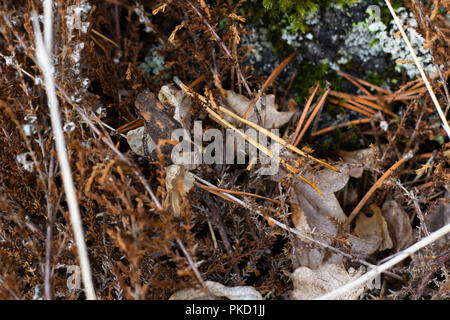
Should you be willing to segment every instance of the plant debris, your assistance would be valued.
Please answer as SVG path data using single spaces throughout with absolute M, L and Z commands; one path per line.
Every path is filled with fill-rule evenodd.
M 450 107 L 450 96 L 447 84 L 450 73 L 448 7 L 446 1 L 405 1 L 397 13 L 410 24 L 402 26 L 419 41 L 413 45 L 426 59 L 427 82 L 420 78 L 383 0 L 372 3 L 382 11 L 381 21 L 373 21 L 365 0 L 326 7 L 313 0 L 315 10 L 300 11 L 296 29 L 270 14 L 266 8 L 277 8 L 282 16 L 291 17 L 293 8 L 276 5 L 276 1 L 171 1 L 25 0 L 0 3 L 0 294 L 0 299 L 256 299 L 315 299 L 340 288 L 397 256 L 450 224 L 450 142 L 441 120 Z M 378 275 L 374 282 L 368 281 L 337 297 L 341 299 L 448 299 L 450 234 L 446 234 Z M 73 198 L 77 205 L 82 228 L 74 219 Z M 72 198 L 67 190 L 68 178 L 75 185 Z M 70 167 L 64 168 L 61 155 L 66 154 Z M 57 123 L 48 106 L 61 117 Z M 382 47 L 369 39 L 383 39 Z M 55 142 L 64 139 L 65 149 Z

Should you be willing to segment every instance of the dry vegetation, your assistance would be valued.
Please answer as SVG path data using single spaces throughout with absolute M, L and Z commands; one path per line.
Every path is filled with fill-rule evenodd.
M 292 291 L 296 284 L 290 276 L 298 267 L 320 269 L 328 259 L 346 256 L 338 264 L 346 269 L 375 265 L 448 223 L 450 145 L 433 103 L 422 79 L 402 83 L 397 91 L 391 92 L 346 73 L 340 75 L 360 90 L 356 93 L 341 92 L 318 84 L 310 90 L 310 98 L 298 107 L 289 96 L 290 84 L 277 82 L 277 76 L 296 54 L 290 56 L 265 79 L 251 76 L 253 66 L 243 63 L 250 47 L 239 44 L 240 36 L 246 33 L 246 20 L 237 13 L 245 1 L 198 1 L 194 0 L 152 1 L 118 1 L 56 0 L 54 10 L 54 75 L 70 164 L 78 200 L 96 295 L 101 299 L 167 299 L 178 290 L 205 285 L 205 281 L 214 281 L 230 287 L 251 286 L 268 299 L 306 297 Z M 42 12 L 41 0 L 1 0 L 0 7 L 0 299 L 85 298 L 84 291 L 67 289 L 68 267 L 79 263 L 68 205 L 64 191 L 41 72 L 36 60 L 35 35 L 30 17 L 32 11 Z M 297 112 L 281 129 L 283 143 L 292 153 L 280 160 L 286 177 L 277 180 L 258 174 L 259 163 L 249 170 L 246 165 L 200 165 L 191 172 L 216 187 L 197 180 L 190 192 L 184 193 L 180 183 L 168 190 L 165 167 L 170 164 L 162 151 L 154 157 L 135 155 L 123 135 L 145 124 L 145 114 L 135 105 L 136 97 L 147 89 L 157 95 L 162 85 L 173 84 L 175 75 L 179 80 L 177 88 L 192 98 L 191 119 L 202 119 L 204 127 L 223 129 L 227 126 L 217 117 L 230 89 L 254 102 L 243 112 L 234 112 L 261 125 L 265 115 L 252 112 L 259 97 L 275 92 L 279 110 Z M 363 299 L 449 299 L 449 240 L 443 237 L 382 275 L 381 287 L 361 290 Z M 346 141 L 356 134 L 364 137 L 374 161 L 360 161 L 361 174 L 347 174 L 343 186 L 324 195 L 324 200 L 310 200 L 319 193 L 300 184 L 303 178 L 315 188 L 335 183 L 320 175 L 325 165 L 305 156 L 307 152 L 344 173 L 351 157 L 342 150 L 331 152 L 315 147 L 315 141 L 337 128 L 319 128 L 318 121 L 325 105 L 341 106 L 341 113 L 351 112 L 353 119 L 339 126 Z M 426 40 L 438 73 L 430 78 L 431 85 L 445 114 L 450 106 L 447 79 L 450 71 L 448 43 L 448 2 L 438 0 L 425 2 L 405 1 L 419 23 L 418 31 Z M 380 244 L 371 252 L 352 251 L 368 231 L 358 224 L 358 217 L 377 213 L 381 207 L 393 242 L 384 248 Z M 309 215 L 299 191 L 311 203 L 334 201 L 345 216 L 316 207 L 325 222 L 298 222 Z M 151 48 L 155 48 L 164 59 L 164 70 L 148 77 L 139 66 Z M 390 221 L 385 212 L 385 204 L 394 198 L 407 222 Z M 323 255 L 323 265 L 312 267 L 305 263 L 303 255 L 314 249 Z M 320 223 L 330 223 L 336 234 L 313 232 L 311 225 L 321 230 Z M 177 197 L 179 212 L 166 197 Z M 296 228 L 298 235 L 288 231 L 287 225 Z M 173 108 L 166 106 L 167 114 L 173 114 Z M 225 28 L 218 23 L 226 18 Z

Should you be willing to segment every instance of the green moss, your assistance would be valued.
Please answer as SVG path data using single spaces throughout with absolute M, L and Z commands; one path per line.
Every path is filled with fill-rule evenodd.
M 378 86 L 382 86 L 385 81 L 385 78 L 382 77 L 376 73 L 371 71 L 369 71 L 365 79 L 367 81 Z
M 434 136 L 432 140 L 437 142 L 441 145 L 443 145 L 445 141 L 444 137 L 440 136 L 441 135 L 438 135 Z
M 357 0 L 339 0 L 335 1 L 325 0 L 305 0 L 301 1 L 295 0 L 260 0 L 263 6 L 271 15 L 275 15 L 281 18 L 287 18 L 294 30 L 300 30 L 305 33 L 306 27 L 304 23 L 304 17 L 307 12 L 313 12 L 317 11 L 319 7 L 328 7 L 331 3 L 335 3 L 341 6 L 346 4 L 353 3 Z
M 391 14 L 389 10 L 384 1 L 380 1 L 378 5 L 380 6 L 380 18 L 383 23 L 387 26 L 388 26 L 393 19 Z M 391 1 L 391 3 L 394 10 L 396 10 L 402 6 L 404 5 L 402 1 L 398 0 Z
M 315 65 L 309 62 L 305 62 L 297 66 L 297 77 L 293 85 L 292 92 L 297 93 L 294 99 L 298 104 L 303 104 L 305 100 L 309 96 L 308 92 L 311 87 L 318 81 L 319 81 L 322 87 L 325 87 L 327 81 L 329 83 L 332 89 L 338 91 L 341 89 L 343 81 L 342 78 L 337 75 L 336 71 L 332 70 L 327 63 L 324 63 Z

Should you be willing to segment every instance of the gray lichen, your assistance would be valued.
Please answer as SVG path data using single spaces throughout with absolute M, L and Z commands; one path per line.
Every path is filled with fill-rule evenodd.
M 156 75 L 158 74 L 165 69 L 164 64 L 165 66 L 165 61 L 163 56 L 160 55 L 156 52 L 162 47 L 158 46 L 150 49 L 149 54 L 145 57 L 144 62 L 140 64 L 140 66 L 145 72 L 148 76 Z

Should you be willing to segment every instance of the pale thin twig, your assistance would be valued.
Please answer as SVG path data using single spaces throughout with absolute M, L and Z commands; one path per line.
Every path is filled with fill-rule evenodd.
M 183 252 L 189 263 L 200 284 L 201 284 L 203 288 L 206 288 L 206 285 L 196 265 L 191 256 L 185 247 L 182 241 L 178 238 L 175 239 Z
M 394 20 L 398 27 L 406 44 L 407 44 L 409 50 L 425 84 L 437 111 L 441 119 L 444 129 L 450 139 L 450 128 L 448 122 L 444 113 L 441 108 L 432 88 L 424 71 L 420 61 L 415 53 L 413 48 L 395 12 L 391 5 L 389 0 L 385 0 L 386 3 Z
M 48 55 L 51 61 L 53 53 L 53 1 L 51 0 L 44 0 L 43 4 L 44 18 L 44 36 L 45 46 L 47 50 Z
M 54 174 L 54 158 L 52 153 L 50 151 L 50 162 L 48 170 L 47 195 L 47 200 L 46 198 L 47 206 L 47 215 L 48 223 L 47 221 L 46 240 L 46 258 L 44 282 L 44 294 L 46 300 L 52 300 L 51 281 L 51 254 L 52 234 L 52 230 L 54 221 L 53 216 L 53 204 L 51 201 L 51 186 Z
M 35 36 L 37 61 L 41 69 L 44 79 L 50 113 L 52 127 L 55 140 L 58 159 L 60 165 L 62 178 L 68 206 L 76 244 L 79 257 L 83 283 L 86 291 L 86 297 L 90 300 L 95 300 L 96 298 L 94 287 L 92 282 L 92 278 L 88 254 L 84 237 L 83 229 L 71 171 L 66 149 L 59 110 L 58 101 L 56 94 L 55 81 L 53 77 L 52 66 L 48 52 L 44 45 L 36 11 L 32 11 L 32 19 Z

